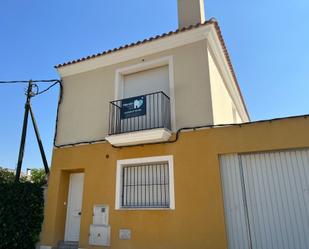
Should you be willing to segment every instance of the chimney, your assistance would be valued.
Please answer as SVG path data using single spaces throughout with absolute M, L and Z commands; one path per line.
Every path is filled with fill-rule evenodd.
M 205 21 L 204 0 L 178 0 L 178 11 L 179 27 L 180 29 L 186 27 L 193 25 L 206 22 Z

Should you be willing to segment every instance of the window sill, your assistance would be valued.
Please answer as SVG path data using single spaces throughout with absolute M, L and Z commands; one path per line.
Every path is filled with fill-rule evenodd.
M 175 209 L 176 208 L 172 208 L 168 207 L 170 208 L 117 208 L 114 210 L 119 211 L 174 211 Z
M 171 131 L 168 130 L 164 128 L 160 128 L 158 129 L 146 130 L 142 131 L 132 132 L 114 135 L 113 135 L 106 137 L 106 140 L 112 145 L 121 147 L 122 146 L 127 146 L 134 145 L 151 143 L 162 142 L 168 141 L 172 134 Z

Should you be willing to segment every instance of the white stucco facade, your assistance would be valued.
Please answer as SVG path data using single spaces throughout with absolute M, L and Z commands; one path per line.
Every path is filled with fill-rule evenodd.
M 168 81 L 168 85 L 162 83 L 162 90 L 170 95 L 172 126 L 173 133 L 183 127 L 190 127 L 223 123 L 244 122 L 249 120 L 240 94 L 232 77 L 228 73 L 228 64 L 224 57 L 223 51 L 220 51 L 219 40 L 212 25 L 195 29 L 121 51 L 82 62 L 66 66 L 58 70 L 61 76 L 63 85 L 63 100 L 59 107 L 56 144 L 61 145 L 84 142 L 102 140 L 108 135 L 109 117 L 109 102 L 115 100 L 119 96 L 120 86 L 124 80 L 130 81 L 134 73 L 143 72 L 136 79 L 140 80 L 148 74 L 142 71 L 153 70 L 153 75 L 157 75 L 157 80 Z M 152 89 L 154 83 L 149 82 L 153 85 L 145 85 L 145 89 Z M 128 94 L 132 97 L 134 89 L 130 89 Z M 160 69 L 165 74 L 159 74 Z

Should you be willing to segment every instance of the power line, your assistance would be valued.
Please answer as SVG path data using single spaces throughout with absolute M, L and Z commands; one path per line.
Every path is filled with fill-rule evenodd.
M 22 132 L 19 152 L 17 165 L 16 169 L 15 182 L 19 182 L 22 165 L 23 161 L 25 146 L 27 132 L 28 116 L 30 111 L 31 117 L 38 143 L 45 170 L 46 174 L 49 174 L 49 169 L 39 132 L 33 112 L 31 106 L 31 98 L 44 93 L 49 90 L 57 84 L 59 84 L 60 88 L 60 94 L 59 103 L 61 102 L 62 94 L 62 85 L 60 80 L 56 79 L 57 80 L 31 80 L 27 81 L 28 87 L 26 93 L 26 100 L 24 116 Z M 43 90 L 39 92 L 39 86 L 35 83 L 42 83 L 40 82 L 53 83 Z M 21 83 L 27 83 L 24 81 L 0 81 L 0 83 L 6 83 L 10 84 Z
M 59 83 L 59 81 L 58 81 L 54 83 L 45 89 L 36 93 L 36 95 L 39 95 L 46 92 Z
M 51 89 L 56 85 L 59 84 L 60 88 L 60 94 L 58 103 L 58 107 L 61 102 L 62 96 L 62 84 L 60 80 L 56 79 L 45 79 L 41 80 L 14 80 L 0 81 L 0 84 L 23 84 L 27 83 L 28 85 L 26 93 L 26 100 L 24 116 L 22 132 L 19 152 L 17 165 L 16 170 L 15 181 L 18 182 L 19 180 L 23 161 L 25 146 L 27 132 L 28 116 L 30 111 L 31 118 L 34 128 L 41 155 L 43 162 L 46 174 L 49 174 L 49 169 L 39 132 L 33 112 L 31 106 L 31 98 L 44 93 Z M 40 91 L 39 88 L 38 83 L 50 83 L 51 85 Z
M 0 84 L 20 84 L 29 83 L 29 80 L 9 80 L 5 81 L 0 81 Z M 49 80 L 44 79 L 42 80 L 32 80 L 33 83 L 46 83 L 59 82 L 59 80 L 57 79 L 47 79 Z
M 14 80 L 4 81 L 0 81 L 0 84 L 23 84 L 28 83 L 31 81 L 32 86 L 37 90 L 35 91 L 34 92 L 33 87 L 31 92 L 31 94 L 30 92 L 32 98 L 38 95 L 42 94 L 46 92 L 56 85 L 59 84 L 62 89 L 61 82 L 61 81 L 57 79 L 44 79 L 42 80 L 27 80 L 29 81 L 23 80 Z M 39 86 L 36 84 L 34 83 L 54 83 L 45 89 L 41 91 L 39 90 Z
M 56 82 L 54 81 L 60 82 L 60 80 L 58 79 L 52 79 L 50 80 L 33 80 L 31 81 L 35 83 L 38 82 L 44 82 L 42 83 L 47 82 L 47 83 L 50 82 Z
M 0 84 L 10 84 L 23 83 L 27 83 L 30 81 L 0 81 Z

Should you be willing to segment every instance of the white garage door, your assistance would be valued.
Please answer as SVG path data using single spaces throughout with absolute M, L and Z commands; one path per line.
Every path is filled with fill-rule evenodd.
M 290 150 L 288 151 L 257 153 L 253 154 L 231 155 L 223 155 L 220 159 L 226 222 L 229 249 L 309 249 L 309 150 Z

